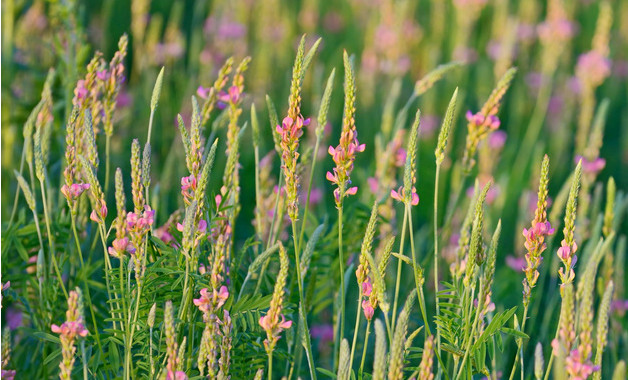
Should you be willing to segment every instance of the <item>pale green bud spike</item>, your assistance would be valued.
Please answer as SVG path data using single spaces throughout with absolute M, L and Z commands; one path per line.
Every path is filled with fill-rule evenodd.
M 439 134 L 438 138 L 437 147 L 435 152 L 436 162 L 439 166 L 443 161 L 445 156 L 445 152 L 447 147 L 449 134 L 452 126 L 455 113 L 457 97 L 458 93 L 458 88 L 456 88 L 449 103 Z
M 383 380 L 386 372 L 387 340 L 384 325 L 380 319 L 376 319 L 374 324 L 375 330 L 375 350 L 373 366 L 372 380 Z
M 301 264 L 302 278 L 305 277 L 309 267 L 310 262 L 316 246 L 322 234 L 326 227 L 325 222 L 317 227 L 308 240 L 307 244 L 301 259 Z
M 145 146 L 144 146 L 142 162 L 142 179 L 143 185 L 146 190 L 150 185 L 150 180 L 151 158 L 151 145 L 147 142 Z
M 191 131 L 191 137 L 193 141 L 196 139 L 200 132 L 200 124 L 201 120 L 200 115 L 200 110 L 198 102 L 195 96 L 192 96 L 192 108 Z
M 488 257 L 486 265 L 486 269 L 484 275 L 484 286 L 485 290 L 484 294 L 488 294 L 492 284 L 495 270 L 496 255 L 500 237 L 501 233 L 501 218 L 498 223 L 492 238 L 488 254 Z
M 314 56 L 317 51 L 321 41 L 323 39 L 319 37 L 308 51 L 303 60 L 303 67 L 301 77 L 301 81 L 302 81 Z
M 36 175 L 39 181 L 43 182 L 45 177 L 44 166 L 44 162 L 42 149 L 41 142 L 41 128 L 38 128 L 35 134 L 34 143 L 34 153 L 35 163 Z
M 457 62 L 456 61 L 443 64 L 438 66 L 434 69 L 426 74 L 423 78 L 416 82 L 414 92 L 416 96 L 420 96 L 426 92 L 431 88 L 448 73 L 454 69 L 463 65 L 463 62 Z
M 214 164 L 217 146 L 218 142 L 218 137 L 212 145 L 209 153 L 205 161 L 197 187 L 197 189 L 195 193 L 195 197 L 200 204 L 203 202 L 206 186 L 209 180 L 210 174 Z
M 343 60 L 345 73 L 344 80 L 345 101 L 344 105 L 343 128 L 351 128 L 354 126 L 355 102 L 356 95 L 355 80 L 352 61 L 345 50 L 343 53 Z
M 536 344 L 535 352 L 534 373 L 536 380 L 539 380 L 543 378 L 544 370 L 544 365 L 543 348 L 540 342 Z
M 317 122 L 316 134 L 317 138 L 322 138 L 324 131 L 325 125 L 327 124 L 329 108 L 331 97 L 333 90 L 333 84 L 335 77 L 335 67 L 331 73 L 328 79 L 322 98 L 320 106 L 318 115 Z
M 386 273 L 386 269 L 392 252 L 395 240 L 395 236 L 391 236 L 386 242 L 385 244 L 383 253 L 380 261 L 378 265 L 379 269 L 380 277 L 385 278 Z
M 87 149 L 87 157 L 91 165 L 97 170 L 99 162 L 96 142 L 96 138 L 94 132 L 92 115 L 89 109 L 85 110 L 84 127 Z
M 189 155 L 190 149 L 190 139 L 183 119 L 180 113 L 177 116 L 178 127 L 181 135 L 182 142 L 183 144 L 186 157 Z
M 273 245 L 267 249 L 255 258 L 253 262 L 249 265 L 248 272 L 249 274 L 253 274 L 257 272 L 262 265 L 262 264 L 266 262 L 269 257 L 278 251 L 280 243 L 278 242 Z
M 259 127 L 259 123 L 256 111 L 256 108 L 254 102 L 251 106 L 251 116 L 252 134 L 254 147 L 259 147 L 260 143 Z
M 613 230 L 614 214 L 615 203 L 616 191 L 616 187 L 615 182 L 613 177 L 610 177 L 608 181 L 607 188 L 607 195 L 605 211 L 604 215 L 603 232 L 605 237 L 608 237 Z
M 393 340 L 391 344 L 390 363 L 388 375 L 388 380 L 399 380 L 403 379 L 403 374 L 405 350 L 406 335 L 410 313 L 416 298 L 416 289 L 413 289 L 406 301 L 402 310 L 399 315 L 395 328 Z
M 191 250 L 193 245 L 194 225 L 194 218 L 196 214 L 198 206 L 195 199 L 186 209 L 185 216 L 183 226 L 183 234 L 182 239 L 183 255 L 190 256 Z
M 612 380 L 625 380 L 627 375 L 626 370 L 626 363 L 623 359 L 616 364 L 616 365 L 615 369 L 613 373 Z
M 165 67 L 162 66 L 162 67 L 158 75 L 152 92 L 150 108 L 151 108 L 151 112 L 155 110 L 157 108 L 159 100 L 163 82 L 164 71 Z
M 415 119 L 410 131 L 410 135 L 407 148 L 406 162 L 404 172 L 404 198 L 406 203 L 410 204 L 412 196 L 412 188 L 416 181 L 416 167 L 417 147 L 417 143 L 420 124 L 421 111 L 417 110 L 415 117 Z
M 14 169 L 14 173 L 18 181 L 18 183 L 23 193 L 29 208 L 33 212 L 37 211 L 36 210 L 36 204 L 35 199 L 30 189 L 30 187 L 27 182 L 20 173 L 15 170 Z
M 595 159 L 599 154 L 601 146 L 602 148 L 605 123 L 608 112 L 610 101 L 608 98 L 604 98 L 598 107 L 593 123 L 592 129 L 589 137 L 587 147 L 585 150 L 585 156 L 590 159 Z
M 596 351 L 594 364 L 600 368 L 600 369 L 593 374 L 593 379 L 597 380 L 601 379 L 601 370 L 603 353 L 607 344 L 608 324 L 612 299 L 613 295 L 614 285 L 613 281 L 609 281 L 607 285 L 601 302 L 599 306 L 597 325 L 597 330 L 596 334 L 597 338 L 596 345 Z
M 514 77 L 517 72 L 517 69 L 513 67 L 508 70 L 501 78 L 492 92 L 486 102 L 482 108 L 481 113 L 486 116 L 495 115 L 498 111 L 500 104 Z
M 572 246 L 574 242 L 574 232 L 578 198 L 581 180 L 581 159 L 577 165 L 570 189 L 566 206 L 564 230 L 563 229 L 564 236 L 568 246 Z
M 351 369 L 350 356 L 350 350 L 348 341 L 346 338 L 342 340 L 340 350 L 339 358 L 337 380 L 349 380 L 350 376 Z
M 487 193 L 492 183 L 489 181 L 485 186 L 480 194 L 476 204 L 470 244 L 469 259 L 467 263 L 467 275 L 464 280 L 468 280 L 473 270 L 473 265 L 468 265 L 473 262 L 479 266 L 484 262 L 484 249 L 482 240 L 484 216 L 483 207 Z
M 379 303 L 380 307 L 384 313 L 387 313 L 389 309 L 389 305 L 386 298 L 386 287 L 385 282 L 383 277 L 378 270 L 371 271 L 373 278 L 373 291 Z M 371 268 L 377 268 L 376 262 L 370 252 L 364 252 L 368 263 Z

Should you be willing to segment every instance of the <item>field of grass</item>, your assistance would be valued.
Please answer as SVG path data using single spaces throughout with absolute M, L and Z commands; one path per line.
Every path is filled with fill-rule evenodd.
M 2 0 L 1 195 L 2 379 L 327 379 L 350 380 L 569 379 L 626 379 L 628 352 L 627 237 L 628 175 L 628 41 L 628 0 L 299 0 L 202 1 L 198 0 Z

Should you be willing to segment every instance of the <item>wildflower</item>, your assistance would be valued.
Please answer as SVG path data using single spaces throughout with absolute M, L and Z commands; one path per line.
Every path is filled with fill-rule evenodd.
M 125 238 L 114 239 L 112 243 L 112 247 L 108 247 L 108 254 L 114 257 L 119 258 L 123 257 L 126 252 L 133 254 L 135 250 L 131 244 L 128 237 L 123 237 Z
M 332 172 L 327 172 L 326 179 L 333 183 L 338 187 L 334 190 L 334 196 L 337 207 L 341 207 L 342 201 L 346 195 L 356 195 L 358 188 L 354 186 L 350 187 L 351 182 L 350 177 L 352 171 L 356 152 L 364 152 L 365 144 L 359 144 L 355 123 L 355 80 L 352 65 L 345 50 L 344 55 L 345 79 L 345 98 L 343 124 L 339 144 L 337 147 L 329 146 L 328 153 L 332 156 L 333 160 L 336 165 Z
M 62 348 L 62 360 L 59 366 L 61 371 L 60 376 L 61 379 L 70 379 L 75 359 L 75 355 L 76 351 L 75 342 L 78 337 L 83 337 L 87 336 L 88 332 L 83 323 L 83 311 L 79 309 L 79 305 L 83 305 L 79 291 L 73 290 L 69 292 L 68 305 L 68 309 L 66 313 L 66 321 L 60 325 L 52 324 L 51 327 L 52 332 L 59 334 Z
M 361 306 L 363 310 L 365 317 L 369 322 L 372 318 L 374 314 L 374 309 L 369 299 L 366 299 L 362 301 Z
M 578 78 L 586 83 L 593 88 L 594 88 L 602 84 L 607 77 L 611 74 L 611 60 L 598 51 L 592 50 L 579 56 L 576 68 L 576 74 Z
M 578 349 L 573 349 L 570 353 L 566 360 L 566 370 L 570 377 L 570 379 L 577 380 L 584 380 L 588 379 L 590 375 L 599 370 L 599 366 L 593 365 L 589 360 L 583 361 L 582 357 Z
M 89 189 L 90 185 L 85 183 L 74 183 L 69 185 L 65 184 L 61 187 L 61 191 L 68 201 L 72 201 L 78 199 L 84 191 Z
M 224 109 L 229 104 L 237 104 L 242 96 L 241 89 L 237 86 L 233 86 L 229 87 L 228 92 L 223 91 L 219 92 L 217 99 L 217 105 L 219 109 Z
M 90 215 L 90 219 L 96 223 L 104 223 L 104 221 L 107 215 L 107 207 L 105 202 L 102 198 L 98 201 L 99 205 L 99 208 L 95 208 L 91 213 Z
M 539 275 L 538 268 L 542 261 L 542 253 L 546 248 L 545 237 L 553 234 L 554 231 L 546 217 L 549 167 L 549 159 L 546 154 L 542 163 L 541 175 L 537 199 L 537 207 L 535 213 L 535 217 L 529 229 L 523 228 L 523 235 L 525 239 L 524 245 L 527 251 L 525 257 L 527 265 L 524 270 L 526 277 L 524 281 L 524 305 L 528 305 L 531 289 L 535 287 Z
M 193 300 L 194 304 L 204 313 L 208 313 L 212 310 L 222 307 L 230 295 L 226 286 L 221 286 L 219 290 L 213 290 L 210 294 L 209 288 L 203 288 L 200 292 L 200 298 Z
M 575 254 L 577 249 L 577 245 L 574 239 L 576 213 L 582 168 L 582 164 L 580 161 L 576 168 L 572 182 L 566 206 L 564 228 L 563 230 L 564 238 L 561 242 L 561 246 L 557 251 L 558 256 L 564 264 L 564 268 L 559 268 L 559 276 L 561 279 L 561 290 L 566 283 L 571 283 L 575 277 L 575 273 L 573 269 L 577 260 L 577 256 Z
M 402 202 L 404 201 L 403 197 L 404 191 L 403 185 L 396 190 L 392 189 L 391 192 L 391 197 L 396 200 Z M 413 185 L 412 189 L 411 200 L 411 205 L 415 206 L 419 204 L 419 197 L 417 193 L 416 194 L 416 189 Z
M 288 329 L 292 326 L 292 321 L 286 321 L 282 313 L 284 298 L 285 288 L 289 268 L 289 264 L 287 255 L 283 246 L 279 245 L 280 269 L 275 285 L 272 298 L 270 303 L 270 307 L 266 315 L 261 317 L 259 321 L 260 326 L 266 331 L 267 338 L 264 342 L 265 349 L 270 356 L 283 330 Z
M 288 116 L 283 119 L 282 124 L 277 126 L 276 129 L 281 138 L 281 144 L 284 175 L 286 179 L 286 187 L 288 207 L 288 211 L 291 219 L 296 220 L 298 212 L 298 199 L 297 195 L 298 189 L 298 175 L 296 171 L 297 161 L 299 155 L 298 151 L 299 139 L 303 133 L 302 128 L 310 124 L 310 119 L 304 119 L 299 115 L 294 119 Z
M 197 94 L 200 98 L 204 99 L 208 99 L 211 89 L 211 87 L 207 87 L 199 86 L 197 89 Z

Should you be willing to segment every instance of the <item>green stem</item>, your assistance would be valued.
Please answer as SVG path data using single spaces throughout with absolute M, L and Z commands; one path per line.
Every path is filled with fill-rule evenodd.
M 401 275 L 402 271 L 402 265 L 403 261 L 399 258 L 398 259 L 397 273 L 392 313 L 392 328 L 394 328 L 396 319 L 396 313 L 397 309 L 399 292 Z M 403 255 L 406 230 L 406 222 L 408 217 L 407 212 L 407 208 L 404 208 L 404 214 L 402 226 L 402 230 L 400 243 L 399 254 L 401 256 Z
M 406 203 L 406 207 L 408 214 L 408 219 L 407 217 L 408 224 L 410 243 L 412 253 L 413 269 L 416 289 L 419 296 L 419 304 L 427 334 L 432 335 L 426 315 L 424 295 L 422 285 L 422 279 L 420 279 L 418 273 L 418 269 L 419 265 L 417 264 L 415 247 L 414 242 L 414 237 L 412 219 L 411 207 L 410 203 Z
M 57 261 L 56 262 L 54 242 L 50 226 L 50 221 L 45 193 L 45 190 L 43 180 L 39 180 L 40 184 L 45 219 L 48 237 L 48 241 L 49 245 L 52 264 L 57 276 L 62 290 L 67 300 L 68 298 L 68 294 L 64 285 Z
M 440 163 L 437 163 L 436 168 L 435 180 L 434 201 L 434 281 L 435 303 L 435 318 L 438 318 L 439 314 L 439 298 L 438 296 L 439 282 L 438 261 L 439 263 L 438 244 L 438 199 L 439 187 Z M 437 351 L 440 356 L 441 348 L 440 333 L 438 328 L 436 328 L 436 333 Z
M 106 147 L 105 162 L 105 176 L 104 195 L 108 194 L 108 191 L 110 179 L 110 144 L 111 136 L 107 134 L 106 138 L 105 149 Z
M 307 315 L 305 307 L 305 299 L 303 289 L 303 283 L 299 251 L 295 248 L 295 261 L 299 294 L 299 305 L 303 327 L 305 347 L 311 378 L 315 380 L 316 378 L 316 374 L 313 360 L 313 356 L 309 337 L 310 337 L 309 329 L 307 323 Z M 297 231 L 296 220 L 292 220 L 293 239 L 295 246 L 297 242 Z
M 103 356 L 104 354 L 100 339 L 99 331 L 92 301 L 88 284 L 87 279 L 85 275 L 83 275 L 84 286 L 87 303 L 91 316 L 94 327 L 95 336 L 99 350 Z M 71 221 L 74 239 L 75 241 L 81 267 L 81 272 L 85 269 L 84 264 L 84 260 L 82 256 L 82 250 L 80 246 L 80 242 L 76 226 L 76 216 L 75 212 L 71 210 Z
M 371 321 L 369 320 L 367 323 L 366 333 L 365 336 L 362 357 L 358 374 L 358 380 L 362 380 L 363 375 L 363 371 L 368 345 L 368 340 L 370 332 Z
M 356 314 L 356 319 L 352 344 L 350 355 L 350 359 L 349 363 L 350 369 L 353 365 L 353 362 L 355 350 L 360 323 L 361 311 L 361 306 L 362 296 L 361 294 L 358 298 L 358 304 Z
M 522 379 L 524 374 L 523 359 L 523 341 L 519 338 L 517 342 L 518 349 L 516 354 L 511 372 L 508 380 L 513 380 L 516 370 L 518 362 L 518 358 L 521 357 L 521 361 L 522 365 L 521 369 L 521 373 Z M 526 304 L 524 308 L 523 318 L 521 328 L 521 332 L 524 332 L 526 320 L 527 319 L 528 307 Z
M 270 351 L 268 353 L 268 379 L 271 380 L 272 380 L 272 359 L 273 353 L 274 352 Z
M 340 289 L 340 321 L 338 322 L 339 328 L 339 339 L 336 341 L 340 342 L 344 338 L 345 318 L 345 295 L 344 272 L 344 263 L 343 240 L 343 205 L 341 202 L 338 208 L 338 238 L 339 260 Z
M 479 310 L 476 310 L 474 321 L 472 325 L 470 333 L 466 337 L 466 347 L 464 355 L 457 375 L 455 378 L 456 380 L 460 378 L 461 375 L 464 370 L 467 359 L 470 351 L 472 339 L 479 317 Z M 472 305 L 475 289 L 474 287 L 471 292 L 471 300 L 468 302 Z M 480 283 L 480 288 L 481 290 L 483 285 L 483 281 L 481 278 Z M 473 308 L 469 308 L 469 314 L 471 309 Z
M 13 206 L 8 226 L 9 230 L 10 229 L 13 223 L 16 214 L 18 203 L 20 192 L 21 189 L 19 185 L 16 185 L 15 195 L 14 200 Z M 23 173 L 24 164 L 25 160 L 25 151 L 23 148 L 20 163 L 20 167 L 19 172 L 21 176 Z

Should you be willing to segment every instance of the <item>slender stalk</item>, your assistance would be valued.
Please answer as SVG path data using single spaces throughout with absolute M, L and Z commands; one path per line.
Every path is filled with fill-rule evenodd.
M 409 232 L 410 244 L 412 253 L 413 269 L 415 281 L 415 285 L 419 296 L 419 305 L 422 315 L 427 334 L 432 335 L 429 325 L 429 323 L 426 315 L 424 295 L 422 286 L 421 281 L 418 276 L 418 266 L 416 258 L 416 254 L 414 242 L 414 237 L 412 220 L 411 205 L 407 202 L 406 207 L 408 214 L 408 219 L 407 217 Z
M 435 179 L 434 202 L 434 277 L 435 311 L 435 318 L 438 318 L 439 314 L 439 302 L 438 291 L 439 279 L 438 264 L 439 260 L 438 247 L 438 199 L 439 187 L 440 163 L 437 163 L 436 168 Z M 437 351 L 440 356 L 441 348 L 440 333 L 438 328 L 436 328 L 436 333 Z
M 87 357 L 86 354 L 85 346 L 85 342 L 83 339 L 80 346 L 81 352 L 83 379 L 86 380 L 88 379 Z
M 479 317 L 479 310 L 476 310 L 474 321 L 471 327 L 471 330 L 469 334 L 466 338 L 469 338 L 466 340 L 467 346 L 461 363 L 456 377 L 455 378 L 456 380 L 460 378 L 461 375 L 464 370 L 467 359 L 470 351 L 472 339 Z M 474 287 L 471 292 L 471 300 L 469 302 L 471 306 L 475 291 Z M 480 290 L 483 285 L 483 279 L 480 279 Z M 474 309 L 469 308 L 469 312 Z
M 273 233 L 276 217 L 277 219 L 278 207 L 281 193 L 281 189 L 283 176 L 282 171 L 280 171 L 278 182 L 278 191 L 276 197 L 274 209 L 273 216 L 269 230 L 268 239 L 267 238 L 266 249 L 268 249 L 273 241 Z M 268 258 L 263 264 L 261 269 L 253 296 L 255 296 L 258 294 L 264 275 L 269 263 Z
M 344 336 L 345 320 L 345 296 L 344 273 L 344 263 L 343 240 L 343 204 L 341 203 L 338 209 L 338 240 L 339 258 L 340 292 L 340 319 L 339 323 L 338 323 L 340 327 L 339 332 L 339 336 L 338 343 L 342 340 Z
M 96 340 L 100 351 L 104 356 L 104 352 L 102 348 L 100 338 L 99 331 L 92 301 L 86 276 L 83 277 L 85 292 L 86 297 L 92 320 L 94 327 L 94 329 Z M 75 212 L 71 210 L 71 222 L 73 233 L 74 238 L 81 266 L 81 269 L 84 269 L 84 260 L 82 256 L 82 251 L 80 246 L 80 242 L 76 226 L 76 216 Z
M 523 365 L 523 341 L 519 338 L 517 343 L 518 349 L 516 354 L 511 372 L 508 380 L 513 380 L 516 370 L 518 362 L 518 358 L 521 357 L 521 376 L 523 377 L 524 368 Z M 521 328 L 521 332 L 524 332 L 527 316 L 528 310 L 528 306 L 524 306 L 524 310 L 522 323 Z
M 40 185 L 45 219 L 48 237 L 48 241 L 49 245 L 52 264 L 57 276 L 62 290 L 67 300 L 68 294 L 62 279 L 58 264 L 56 260 L 54 242 L 50 226 L 50 220 L 46 198 L 44 184 L 42 180 L 40 180 Z
M 392 312 L 392 326 L 395 326 L 397 306 L 398 304 L 398 299 L 402 269 L 402 260 L 398 258 L 397 274 L 396 279 L 396 283 L 394 295 L 394 299 Z M 408 217 L 407 212 L 407 208 L 404 208 L 404 214 L 402 226 L 401 240 L 400 241 L 399 256 L 403 255 L 404 245 L 406 230 L 406 222 Z
M 362 357 L 358 374 L 358 379 L 361 380 L 363 376 L 363 371 L 368 345 L 368 340 L 370 332 L 371 323 L 370 319 L 367 323 L 367 326 L 364 341 L 364 345 L 363 350 Z
M 259 239 L 263 241 L 263 237 L 261 233 L 262 229 L 262 223 L 261 216 L 258 210 L 261 204 L 260 183 L 259 157 L 259 147 L 255 146 L 254 150 L 255 162 L 255 192 L 256 204 L 258 208 L 255 212 L 255 216 L 256 220 L 257 228 L 256 228 L 259 235 Z M 262 252 L 260 245 L 258 254 Z
M 153 344 L 152 340 L 153 332 L 153 327 L 149 327 L 149 351 L 150 371 L 150 375 L 151 379 L 153 377 L 154 369 L 154 361 L 152 351 L 153 353 Z
M 358 298 L 358 303 L 356 315 L 356 321 L 355 323 L 353 339 L 351 348 L 349 366 L 351 367 L 353 366 L 353 362 L 358 333 L 360 324 L 361 310 L 361 305 L 362 297 L 361 294 Z
M 315 380 L 316 379 L 316 375 L 309 336 L 309 329 L 307 323 L 307 316 L 305 306 L 305 300 L 303 290 L 303 283 L 300 260 L 300 252 L 295 248 L 295 261 L 297 276 L 297 281 L 299 293 L 299 305 L 303 327 L 305 342 L 305 347 L 311 378 Z M 293 239 L 295 246 L 297 242 L 297 231 L 296 220 L 292 220 Z
M 273 371 L 272 364 L 272 359 L 273 353 L 274 352 L 270 351 L 268 353 L 268 379 L 271 380 L 272 380 L 272 369 Z

